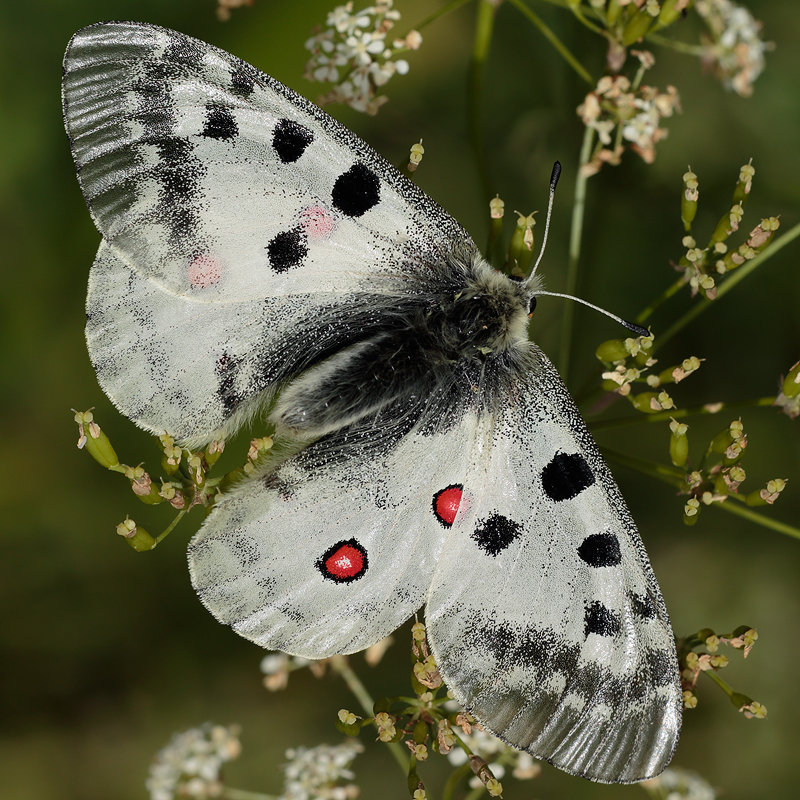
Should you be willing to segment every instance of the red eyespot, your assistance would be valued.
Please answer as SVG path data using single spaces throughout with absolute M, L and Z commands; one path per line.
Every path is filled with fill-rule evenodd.
M 340 542 L 332 546 L 317 560 L 316 565 L 325 578 L 341 583 L 350 582 L 358 579 L 365 573 L 368 567 L 367 551 L 354 539 Z
M 335 226 L 335 219 L 329 210 L 321 206 L 312 206 L 305 209 L 300 212 L 300 224 L 310 241 L 319 241 L 328 238 L 332 233 Z
M 447 487 L 441 490 L 434 495 L 432 505 L 433 512 L 438 521 L 446 528 L 451 527 L 454 521 L 460 505 L 463 493 L 463 486 L 459 484 L 455 484 Z
M 192 288 L 206 288 L 220 280 L 221 276 L 221 266 L 219 260 L 210 255 L 205 254 L 196 257 L 190 262 L 187 272 L 187 277 Z

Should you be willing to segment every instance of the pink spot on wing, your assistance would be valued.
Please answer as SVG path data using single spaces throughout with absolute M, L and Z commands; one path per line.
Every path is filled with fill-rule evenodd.
M 303 209 L 300 213 L 300 224 L 303 230 L 311 241 L 318 241 L 326 239 L 332 234 L 335 226 L 335 219 L 329 210 L 321 206 L 317 205 Z
M 187 275 L 190 285 L 194 288 L 198 288 L 202 289 L 212 285 L 220 280 L 222 272 L 219 260 L 212 256 L 207 254 L 203 254 L 194 258 L 188 266 Z

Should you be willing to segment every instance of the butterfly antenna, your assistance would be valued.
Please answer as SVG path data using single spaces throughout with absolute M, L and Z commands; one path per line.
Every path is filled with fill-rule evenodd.
M 532 271 L 526 282 L 529 284 L 533 279 L 537 269 L 541 261 L 545 250 L 554 201 L 554 197 L 555 191 L 562 169 L 560 162 L 556 161 L 551 172 L 549 201 L 544 233 L 539 255 L 535 263 Z
M 647 329 L 635 323 L 630 322 L 602 308 L 580 298 L 575 297 L 571 295 L 546 291 L 536 291 L 536 297 L 543 296 L 559 297 L 575 301 L 593 309 L 613 319 L 638 336 L 648 337 L 652 335 Z

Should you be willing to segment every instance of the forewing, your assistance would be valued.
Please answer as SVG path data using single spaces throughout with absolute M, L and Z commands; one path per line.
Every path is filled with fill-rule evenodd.
M 602 782 L 633 782 L 657 775 L 668 763 L 677 743 L 681 718 L 681 700 L 675 644 L 663 600 L 636 528 L 613 480 L 570 397 L 550 362 L 534 347 L 535 360 L 507 391 L 497 392 L 496 413 L 480 420 L 475 450 L 464 483 L 464 499 L 435 572 L 426 612 L 431 645 L 442 675 L 458 701 L 498 737 L 566 771 Z
M 454 220 L 352 133 L 293 91 L 230 54 L 179 33 L 143 23 L 105 23 L 82 29 L 72 40 L 65 55 L 63 92 L 65 120 L 84 195 L 103 238 L 135 269 L 169 290 L 197 298 L 236 301 L 308 291 L 346 293 L 361 285 L 365 278 L 385 270 L 395 274 L 404 255 L 432 263 L 456 241 L 469 238 Z
M 267 75 L 217 48 L 166 29 L 140 23 L 104 23 L 81 30 L 70 43 L 64 61 L 64 114 L 82 189 L 104 241 L 90 279 L 87 338 L 100 383 L 118 407 L 141 426 L 154 431 L 167 430 L 191 445 L 229 434 L 269 395 L 270 388 L 381 326 L 376 311 L 384 303 L 413 295 L 457 242 L 459 251 L 474 251 L 474 245 L 458 223 L 363 142 L 321 110 Z M 148 378 L 141 386 L 125 377 L 136 374 Z
M 427 423 L 405 404 L 394 403 L 373 416 L 314 443 L 264 477 L 249 482 L 225 497 L 190 543 L 189 551 L 190 574 L 200 599 L 216 618 L 261 646 L 315 659 L 364 649 L 393 631 L 424 603 L 448 527 L 436 516 L 433 498 L 441 488 L 458 483 L 464 473 L 475 432 L 476 414 L 464 410 L 455 421 L 446 409 L 428 416 Z

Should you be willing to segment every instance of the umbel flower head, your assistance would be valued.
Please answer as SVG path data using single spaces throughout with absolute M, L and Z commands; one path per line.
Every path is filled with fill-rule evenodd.
M 204 799 L 220 796 L 223 790 L 221 768 L 224 763 L 238 757 L 241 751 L 241 746 L 238 738 L 239 730 L 237 726 L 228 727 L 206 723 L 202 726 L 174 734 L 169 744 L 159 751 L 150 769 L 146 784 L 152 800 L 172 800 L 176 797 L 183 797 Z
M 636 86 L 624 75 L 602 76 L 593 92 L 586 95 L 584 102 L 576 109 L 585 126 L 596 130 L 602 146 L 597 149 L 591 161 L 582 168 L 584 175 L 595 174 L 605 162 L 617 166 L 626 146 L 633 150 L 647 163 L 652 163 L 656 157 L 655 145 L 667 135 L 667 130 L 661 124 L 662 119 L 671 116 L 680 106 L 677 90 L 669 85 L 664 93 L 654 87 L 643 85 Z M 642 65 L 642 72 L 653 65 L 654 60 L 649 52 L 636 53 Z
M 754 18 L 749 10 L 729 0 L 696 0 L 695 9 L 707 25 L 711 37 L 704 37 L 704 64 L 715 72 L 724 85 L 744 97 L 750 96 L 753 90 L 752 85 L 764 68 L 765 64 L 764 53 L 773 46 L 761 40 L 761 23 Z
M 284 768 L 285 772 L 284 793 L 280 796 L 280 800 L 313 800 L 313 798 L 329 798 L 337 800 L 346 800 L 357 797 L 359 793 L 357 786 L 353 784 L 341 785 L 342 780 L 350 781 L 355 777 L 349 767 L 356 756 L 363 751 L 363 747 L 358 741 L 350 740 L 337 746 L 321 745 L 311 748 L 299 747 L 285 751 L 288 762 Z
M 306 65 L 305 76 L 308 80 L 334 83 L 334 87 L 318 101 L 320 105 L 342 101 L 357 110 L 373 115 L 389 98 L 377 95 L 377 90 L 388 82 L 394 74 L 407 74 L 409 67 L 407 60 L 394 57 L 403 51 L 419 49 L 422 41 L 421 35 L 416 31 L 409 32 L 404 39 L 394 39 L 390 44 L 386 37 L 401 14 L 392 8 L 393 0 L 381 0 L 374 5 L 354 13 L 352 2 L 337 7 L 327 15 L 326 27 L 305 42 L 305 46 L 313 55 Z

